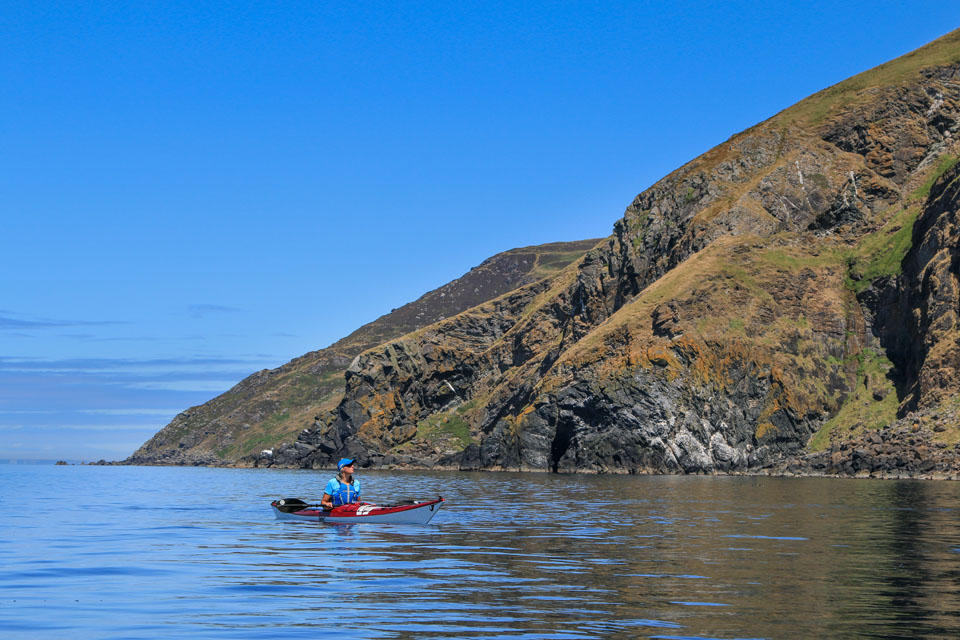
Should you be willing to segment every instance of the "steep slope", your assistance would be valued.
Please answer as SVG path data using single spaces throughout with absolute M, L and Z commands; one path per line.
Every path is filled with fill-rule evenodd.
M 276 369 L 254 373 L 226 392 L 204 404 L 184 411 L 126 460 L 127 464 L 233 464 L 241 457 L 294 440 L 299 432 L 314 422 L 316 416 L 335 407 L 342 396 L 344 371 L 355 356 L 365 350 L 460 312 L 552 274 L 578 259 L 600 240 L 585 240 L 515 249 L 493 256 L 463 276 L 364 326 L 325 349 L 308 353 Z
M 253 463 L 320 467 L 345 454 L 368 464 L 437 464 L 461 468 L 646 472 L 709 472 L 767 468 L 811 448 L 823 448 L 890 424 L 923 401 L 936 405 L 952 395 L 955 366 L 955 248 L 950 217 L 957 214 L 948 181 L 960 131 L 960 32 L 954 32 L 917 51 L 816 94 L 688 163 L 637 197 L 604 243 L 562 272 L 360 354 L 347 370 L 345 394 L 334 412 L 300 435 L 295 446 Z M 939 433 L 955 438 L 955 422 Z
M 902 274 L 878 277 L 873 286 L 862 290 L 858 299 L 874 317 L 873 326 L 888 354 L 903 374 L 895 377 L 900 401 L 899 421 L 879 420 L 866 429 L 844 413 L 856 414 L 847 407 L 897 405 L 893 392 L 885 396 L 886 390 L 874 391 L 871 399 L 868 389 L 859 387 L 852 401 L 822 429 L 810 453 L 785 465 L 787 471 L 854 475 L 873 473 L 894 476 L 919 475 L 960 478 L 960 334 L 957 323 L 960 295 L 958 268 L 960 261 L 960 169 L 956 156 L 945 156 L 918 194 L 930 194 L 912 229 L 912 247 L 903 262 Z M 842 426 L 852 433 L 847 437 L 837 437 Z

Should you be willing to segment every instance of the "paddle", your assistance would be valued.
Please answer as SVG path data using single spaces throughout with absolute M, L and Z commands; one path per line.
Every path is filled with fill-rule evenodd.
M 277 501 L 277 506 L 280 511 L 290 513 L 309 508 L 322 508 L 322 504 L 310 504 L 298 498 L 285 498 Z M 388 506 L 402 506 L 418 504 L 423 501 L 411 499 L 405 499 Z
M 284 498 L 277 501 L 277 507 L 281 512 L 290 513 L 312 507 L 322 507 L 322 504 L 309 504 L 298 498 Z
M 322 503 L 310 504 L 298 498 L 285 498 L 277 501 L 276 507 L 281 511 L 289 513 L 311 508 L 321 508 L 323 507 Z M 414 504 L 418 501 L 410 500 L 400 504 Z

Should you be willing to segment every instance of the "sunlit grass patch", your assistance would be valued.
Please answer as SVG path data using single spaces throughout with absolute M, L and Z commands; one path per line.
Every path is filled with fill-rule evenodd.
M 931 172 L 926 181 L 917 189 L 911 194 L 911 198 L 924 200 L 929 197 L 930 191 L 934 183 L 945 173 L 955 166 L 960 158 L 958 155 L 945 154 L 941 158 L 935 170 Z
M 849 269 L 846 285 L 851 290 L 859 293 L 867 288 L 877 279 L 884 276 L 896 276 L 902 272 L 902 261 L 911 248 L 913 228 L 919 213 L 919 208 L 915 206 L 902 210 L 877 231 L 862 238 L 856 248 L 846 254 L 846 258 Z
M 857 357 L 858 364 L 856 385 L 837 413 L 821 427 L 808 443 L 808 449 L 815 452 L 826 450 L 835 439 L 845 439 L 856 435 L 866 430 L 874 430 L 887 426 L 896 420 L 899 402 L 893 382 L 888 375 L 893 369 L 893 363 L 883 354 L 871 349 L 864 349 Z M 875 394 L 883 396 L 879 401 Z

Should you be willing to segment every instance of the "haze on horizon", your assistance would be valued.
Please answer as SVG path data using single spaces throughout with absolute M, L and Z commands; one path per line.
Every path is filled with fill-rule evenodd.
M 251 373 L 328 345 L 359 326 L 459 276 L 497 252 L 528 245 L 606 236 L 636 194 L 700 153 L 822 88 L 908 52 L 960 26 L 960 9 L 929 1 L 891 7 L 872 3 L 673 3 L 605 2 L 600 6 L 497 3 L 385 3 L 374 8 L 315 3 L 193 5 L 183 2 L 69 4 L 13 2 L 1 7 L 0 65 L 7 85 L 0 98 L 0 129 L 6 148 L 0 172 L 2 282 L 0 308 L 0 459 L 122 460 L 182 410 L 209 400 Z

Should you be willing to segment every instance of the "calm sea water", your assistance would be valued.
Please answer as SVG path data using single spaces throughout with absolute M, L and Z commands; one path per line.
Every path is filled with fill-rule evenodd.
M 449 502 L 429 526 L 335 525 L 276 521 L 268 504 L 273 497 L 319 497 L 327 472 L 131 467 L 35 467 L 0 465 L 0 636 L 22 638 L 293 638 L 343 634 L 352 638 L 677 638 L 960 637 L 960 483 L 941 482 L 760 478 L 580 476 L 363 471 L 365 498 L 378 502 L 443 495 Z

